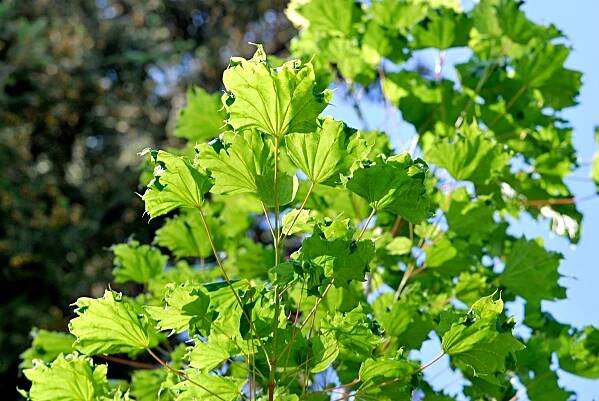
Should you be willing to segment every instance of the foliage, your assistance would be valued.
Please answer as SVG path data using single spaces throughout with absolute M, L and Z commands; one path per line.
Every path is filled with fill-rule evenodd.
M 111 255 L 107 248 L 133 234 L 139 241 L 147 242 L 156 226 L 142 222 L 140 215 L 141 201 L 132 195 L 137 190 L 138 158 L 129 150 L 162 143 L 177 144 L 176 137 L 166 138 L 167 131 L 191 141 L 204 140 L 222 125 L 223 115 L 217 111 L 199 121 L 210 132 L 204 133 L 182 116 L 175 125 L 176 112 L 185 102 L 184 90 L 191 82 L 214 91 L 221 86 L 221 75 L 228 62 L 228 54 L 252 52 L 246 37 L 261 41 L 273 52 L 282 52 L 293 32 L 283 13 L 284 2 L 267 0 L 238 1 L 220 0 L 187 1 L 87 0 L 7 0 L 0 3 L 0 170 L 0 213 L 1 315 L 14 317 L 0 322 L 0 393 L 15 394 L 18 354 L 27 347 L 30 325 L 56 330 L 67 328 L 70 300 L 90 292 L 100 295 L 110 277 Z M 209 97 L 204 90 L 190 90 L 187 101 L 191 107 L 201 104 L 220 105 L 219 95 Z
M 559 386 L 551 355 L 556 355 L 560 368 L 584 377 L 596 378 L 597 328 L 574 329 L 542 311 L 541 301 L 565 298 L 558 269 L 561 255 L 545 250 L 541 241 L 510 235 L 510 224 L 524 213 L 540 220 L 550 212 L 568 226 L 551 225 L 555 232 L 577 242 L 581 216 L 563 179 L 576 165 L 570 130 L 558 111 L 575 103 L 580 74 L 562 67 L 568 52 L 556 27 L 537 25 L 525 17 L 514 0 L 480 0 L 471 11 L 461 11 L 458 1 L 378 0 L 359 5 L 350 0 L 305 0 L 292 2 L 287 13 L 301 31 L 292 46 L 299 59 L 285 62 L 267 56 L 260 45 L 252 59 L 234 57 L 224 75 L 223 126 L 207 144 L 201 131 L 184 150 L 148 150 L 142 153 L 154 168 L 142 198 L 150 218 L 165 222 L 154 242 L 160 249 L 129 243 L 124 249 L 137 254 L 124 276 L 122 258 L 114 276 L 144 285 L 128 295 L 110 289 L 100 299 L 80 298 L 70 328 L 74 351 L 66 351 L 54 360 L 34 361 L 27 373 L 33 385 L 26 395 L 34 401 L 60 390 L 69 399 L 81 399 L 79 389 L 87 388 L 84 399 L 120 398 L 194 400 L 411 400 L 416 391 L 426 399 L 454 399 L 428 384 L 421 372 L 444 357 L 468 381 L 463 394 L 476 400 L 513 399 L 515 378 L 521 380 L 531 400 L 567 399 L 570 394 Z M 331 99 L 328 86 L 347 87 L 350 99 L 359 87 L 377 90 L 414 126 L 417 135 L 414 152 L 393 152 L 385 132 L 355 131 L 340 121 L 319 116 Z M 433 46 L 439 51 L 468 46 L 471 59 L 457 67 L 460 86 L 443 77 L 441 60 L 433 76 L 399 67 L 422 48 Z M 101 359 L 133 368 L 106 389 Z M 413 355 L 431 335 L 440 339 L 439 355 L 430 361 L 417 361 Z M 514 331 L 515 319 L 507 315 L 503 303 L 523 299 L 525 333 Z M 212 97 L 206 96 L 206 114 L 193 104 L 180 115 L 186 120 L 219 114 Z M 55 364 L 69 364 L 61 372 L 76 372 L 45 392 L 38 390 L 56 375 Z M 162 269 L 148 268 L 148 253 L 164 253 Z

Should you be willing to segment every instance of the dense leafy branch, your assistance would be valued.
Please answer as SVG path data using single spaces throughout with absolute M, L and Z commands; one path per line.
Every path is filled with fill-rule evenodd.
M 300 31 L 292 47 L 298 59 L 284 61 L 268 56 L 260 45 L 251 59 L 234 57 L 224 75 L 223 110 L 208 99 L 203 110 L 193 103 L 196 118 L 225 120 L 222 126 L 181 151 L 148 151 L 154 170 L 142 198 L 151 219 L 169 215 L 154 244 L 131 243 L 115 246 L 115 281 L 142 284 L 145 290 L 128 296 L 109 290 L 101 299 L 79 298 L 67 341 L 55 332 L 28 352 L 25 374 L 33 383 L 26 395 L 35 401 L 82 388 L 92 388 L 90 399 L 134 397 L 138 399 L 215 400 L 411 400 L 416 390 L 429 399 L 454 399 L 427 382 L 421 373 L 443 357 L 469 381 L 462 391 L 471 399 L 513 399 L 513 377 L 525 384 L 530 400 L 566 400 L 571 393 L 560 388 L 550 358 L 556 353 L 560 368 L 582 376 L 596 378 L 597 328 L 574 329 L 557 321 L 541 309 L 541 301 L 565 299 L 558 269 L 562 255 L 546 250 L 540 240 L 509 235 L 510 222 L 523 214 L 551 221 L 552 230 L 574 242 L 578 240 L 581 215 L 563 178 L 576 166 L 570 131 L 557 112 L 576 103 L 580 74 L 562 67 L 569 50 L 558 41 L 562 34 L 553 27 L 534 24 L 522 13 L 517 2 L 484 0 L 465 13 L 454 0 L 432 2 L 379 0 L 359 5 L 349 0 L 292 1 L 287 14 Z M 367 92 L 381 88 L 384 101 L 395 106 L 416 130 L 413 152 L 395 152 L 385 132 L 352 129 L 343 122 L 325 116 L 333 86 Z M 95 365 L 86 357 L 126 354 L 133 360 L 146 351 L 160 364 L 160 368 L 135 370 L 118 388 L 108 388 L 104 365 Z M 427 47 L 441 51 L 434 74 L 403 68 L 403 62 Z M 456 66 L 460 85 L 443 77 L 445 53 L 456 47 L 468 47 L 473 52 L 469 61 Z M 503 304 L 519 297 L 526 303 L 523 324 L 531 333 L 514 335 L 515 320 L 507 315 Z M 433 335 L 442 342 L 438 356 L 422 365 L 410 355 Z M 47 385 L 67 364 L 74 372 L 59 389 Z M 176 344 L 164 360 L 153 351 L 160 343 Z M 554 87 L 563 75 L 571 78 L 557 92 Z M 191 101 L 182 116 L 193 118 Z

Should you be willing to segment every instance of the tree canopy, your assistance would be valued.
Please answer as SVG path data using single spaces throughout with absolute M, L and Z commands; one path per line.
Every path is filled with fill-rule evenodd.
M 299 0 L 290 2 L 286 14 L 299 32 L 291 42 L 291 59 L 272 56 L 259 44 L 253 57 L 232 57 L 223 75 L 223 96 L 198 87 L 188 91 L 186 107 L 179 114 L 175 132 L 187 140 L 184 148 L 143 149 L 142 198 L 147 218 L 161 226 L 152 241 L 131 241 L 113 246 L 115 285 L 96 297 L 77 299 L 68 334 L 38 330 L 22 361 L 24 375 L 32 384 L 20 392 L 33 401 L 51 399 L 221 400 L 454 400 L 422 373 L 443 358 L 464 377 L 463 395 L 473 400 L 513 400 L 525 392 L 530 400 L 568 400 L 573 393 L 558 384 L 557 368 L 586 378 L 597 378 L 597 327 L 575 328 L 552 317 L 541 303 L 566 298 L 559 267 L 562 256 L 545 248 L 542 239 L 512 235 L 511 227 L 523 215 L 547 223 L 549 230 L 575 244 L 579 239 L 582 216 L 564 178 L 578 165 L 570 127 L 561 110 L 575 105 L 582 75 L 563 66 L 570 51 L 557 27 L 533 23 L 513 0 L 480 0 L 468 11 L 457 0 L 377 0 L 361 4 L 348 0 Z M 327 115 L 326 108 L 344 96 L 363 117 L 360 92 L 369 94 L 384 107 L 397 109 L 415 131 L 410 149 L 396 149 L 389 137 L 397 133 L 355 128 Z M 446 53 L 458 49 L 467 52 L 467 60 L 455 66 L 456 79 L 444 75 Z M 437 357 L 427 361 L 413 356 L 431 336 L 440 339 Z M 432 70 L 414 67 L 414 61 L 422 51 L 433 52 L 437 61 Z M 517 301 L 524 305 L 523 320 L 516 322 L 504 305 Z M 106 365 L 124 368 L 107 374 Z

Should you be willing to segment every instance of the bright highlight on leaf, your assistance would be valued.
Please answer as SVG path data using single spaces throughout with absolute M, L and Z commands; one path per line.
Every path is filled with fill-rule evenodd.
M 87 355 L 128 353 L 136 353 L 148 348 L 154 347 L 158 341 L 156 332 L 147 318 L 142 316 L 143 310 L 133 301 L 123 296 L 122 294 L 107 290 L 102 298 L 98 299 L 86 298 L 79 298 L 76 303 L 76 312 L 78 316 L 69 322 L 69 330 L 76 338 L 74 348 Z
M 247 129 L 258 129 L 278 139 L 289 133 L 300 132 L 312 132 L 316 127 L 316 118 L 327 105 L 331 97 L 331 93 L 328 89 L 322 93 L 318 93 L 315 86 L 315 78 L 313 66 L 310 62 L 304 64 L 297 60 L 286 62 L 281 67 L 275 68 L 271 66 L 261 45 L 260 44 L 252 59 L 232 58 L 230 67 L 224 72 L 223 81 L 227 92 L 223 98 L 223 102 L 229 115 L 228 122 L 236 131 L 243 131 Z
M 93 365 L 91 358 L 70 354 L 65 356 L 60 354 L 52 363 L 48 365 L 41 361 L 37 360 L 32 368 L 24 370 L 25 377 L 32 382 L 30 390 L 26 393 L 28 398 L 33 401 L 50 401 L 63 400 L 92 401 L 108 399 L 109 389 L 106 365 Z
M 503 305 L 502 299 L 495 300 L 493 295 L 481 299 L 474 303 L 468 313 L 464 316 L 459 318 L 443 336 L 442 341 L 443 349 L 462 370 L 471 375 L 490 382 L 496 382 L 496 375 L 506 370 L 506 359 L 515 357 L 517 351 L 524 349 L 524 345 L 517 340 L 511 333 L 515 322 L 511 319 L 505 320 L 502 315 Z
M 219 194 L 241 194 L 248 193 L 257 197 L 268 207 L 272 207 L 276 204 L 285 205 L 294 199 L 298 184 L 295 176 L 278 173 L 276 185 L 275 184 L 275 147 L 273 142 L 255 130 L 249 130 L 237 135 L 229 134 L 225 135 L 222 142 L 217 142 L 213 146 L 203 145 L 198 148 L 198 159 L 202 165 L 206 167 L 214 178 L 215 185 L 212 191 Z
M 327 184 L 334 185 L 340 183 L 340 174 L 347 175 L 353 163 L 366 157 L 368 149 L 365 143 L 355 131 L 350 129 L 342 122 L 327 118 L 319 121 L 319 125 L 314 133 L 303 134 L 299 133 L 290 134 L 285 137 L 286 152 L 293 164 L 297 167 L 315 184 Z
M 428 170 L 427 165 L 420 159 L 413 161 L 409 155 L 404 153 L 387 159 L 379 158 L 374 163 L 364 163 L 362 167 L 354 171 L 353 175 L 347 184 L 347 188 L 368 201 L 371 207 L 378 211 L 386 210 L 402 217 L 412 222 L 417 223 L 431 216 L 432 212 L 424 183 Z
M 178 208 L 200 208 L 203 202 L 205 194 L 212 188 L 212 182 L 205 172 L 199 167 L 194 165 L 183 156 L 176 156 L 168 152 L 148 150 L 155 164 L 154 176 L 143 196 L 146 212 L 153 218 L 160 216 Z

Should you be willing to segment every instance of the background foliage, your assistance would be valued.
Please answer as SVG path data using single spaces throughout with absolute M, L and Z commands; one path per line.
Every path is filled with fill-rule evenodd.
M 4 316 L 0 323 L 0 391 L 4 394 L 14 394 L 19 353 L 27 347 L 30 326 L 64 329 L 69 316 L 69 302 L 83 294 L 101 294 L 110 271 L 111 257 L 107 248 L 134 233 L 138 239 L 147 241 L 153 227 L 141 219 L 141 202 L 132 194 L 137 190 L 139 158 L 135 154 L 145 146 L 163 144 L 190 82 L 212 89 L 219 89 L 221 74 L 231 54 L 244 54 L 251 51 L 246 41 L 261 41 L 273 52 L 283 51 L 293 32 L 282 11 L 285 2 L 271 1 L 83 1 L 7 0 L 0 3 L 0 167 L 3 172 L 0 181 L 0 262 L 1 268 L 0 315 Z

